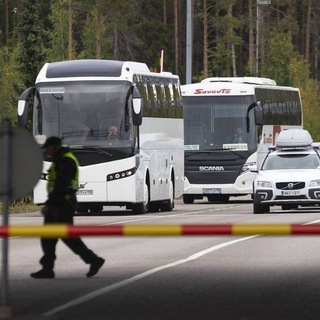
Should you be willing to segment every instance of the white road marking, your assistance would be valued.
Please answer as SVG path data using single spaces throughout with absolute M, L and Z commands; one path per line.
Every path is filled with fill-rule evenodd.
M 205 255 L 210 253 L 244 241 L 250 240 L 260 236 L 258 234 L 234 240 L 223 243 L 198 252 L 192 255 L 187 258 L 180 260 L 161 266 L 157 267 L 123 280 L 90 293 L 76 299 L 70 301 L 47 312 L 42 315 L 45 316 L 50 316 L 58 313 L 67 309 L 75 306 L 89 301 L 110 292 L 128 285 L 151 275 L 161 271 L 167 269 L 198 259 Z M 320 222 L 320 220 L 316 220 L 303 224 L 306 225 L 314 224 Z
M 198 259 L 207 254 L 243 241 L 249 240 L 258 236 L 259 235 L 254 235 L 239 239 L 230 241 L 217 245 L 196 253 L 192 255 L 187 258 L 180 260 L 161 266 L 154 268 L 129 278 L 113 284 L 92 292 L 83 296 L 68 302 L 49 311 L 43 314 L 43 316 L 50 316 L 58 313 L 67 309 L 75 306 L 89 301 L 93 299 L 135 282 L 156 273 L 169 268 L 175 267 L 182 264 Z
M 320 221 L 320 220 L 316 220 L 311 222 L 309 222 L 302 225 L 307 225 L 319 223 Z
M 226 209 L 234 208 L 244 206 L 242 205 L 232 206 L 228 205 L 227 207 L 221 207 L 213 209 L 207 210 L 209 209 L 206 209 L 195 211 L 181 213 L 166 215 L 146 216 L 137 219 L 133 219 L 120 221 L 104 224 L 101 225 L 106 225 L 121 224 L 134 222 L 148 220 L 154 220 L 164 218 L 169 218 L 186 215 L 199 214 L 206 212 L 217 211 L 225 210 Z M 228 217 L 230 216 L 228 215 L 227 215 Z M 232 216 L 234 215 L 233 213 Z

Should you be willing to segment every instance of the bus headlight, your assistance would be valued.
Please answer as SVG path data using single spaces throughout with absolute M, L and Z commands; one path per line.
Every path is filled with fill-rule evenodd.
M 131 169 L 119 172 L 114 173 L 107 175 L 107 181 L 112 181 L 117 180 L 128 177 L 132 176 L 136 171 L 136 168 L 133 168 Z
M 256 162 L 251 162 L 243 164 L 241 170 L 240 174 L 242 174 L 248 171 L 249 171 L 249 167 L 252 166 L 256 165 Z

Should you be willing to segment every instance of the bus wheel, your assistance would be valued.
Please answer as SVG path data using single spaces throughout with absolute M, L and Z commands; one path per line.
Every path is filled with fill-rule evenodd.
M 194 202 L 194 196 L 186 194 L 183 194 L 183 202 L 186 204 L 193 204 Z
M 103 205 L 99 204 L 94 204 L 90 206 L 90 212 L 93 213 L 101 213 L 103 210 Z
M 147 184 L 145 182 L 144 189 L 144 201 L 142 202 L 133 204 L 132 208 L 132 212 L 135 214 L 143 214 L 147 212 L 149 208 L 149 188 Z
M 161 205 L 157 202 L 150 202 L 149 205 L 148 211 L 151 212 L 159 212 L 160 206 Z
M 172 211 L 174 207 L 174 185 L 172 180 L 170 180 L 169 185 L 169 199 L 165 201 L 161 204 L 160 209 L 162 211 Z
M 77 205 L 77 210 L 76 208 L 77 213 L 81 213 L 83 214 L 88 213 L 89 209 L 89 206 L 87 204 L 79 203 Z

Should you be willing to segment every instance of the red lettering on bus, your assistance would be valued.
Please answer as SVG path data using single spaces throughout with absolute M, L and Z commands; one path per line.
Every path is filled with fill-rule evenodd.
M 231 91 L 231 89 L 227 89 L 211 90 L 195 89 L 194 94 L 229 94 Z

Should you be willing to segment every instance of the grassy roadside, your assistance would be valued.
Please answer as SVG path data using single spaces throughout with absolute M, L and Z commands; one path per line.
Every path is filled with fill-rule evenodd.
M 10 206 L 9 211 L 9 213 L 24 213 L 31 212 L 40 211 L 41 207 L 37 206 L 39 205 L 31 204 L 20 204 L 18 205 Z
M 39 206 L 34 204 L 32 196 L 27 196 L 19 200 L 11 201 L 9 208 L 9 213 L 23 213 L 39 211 L 42 208 Z M 0 201 L 0 216 L 2 213 L 2 204 Z

